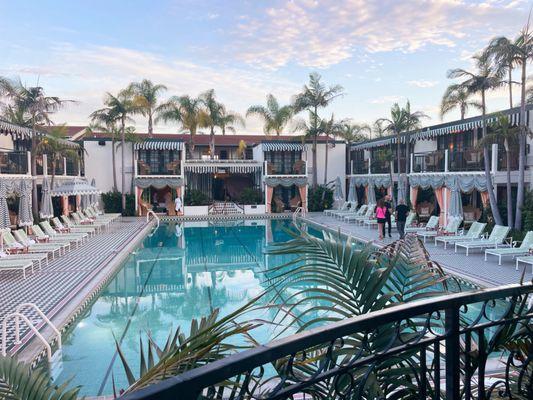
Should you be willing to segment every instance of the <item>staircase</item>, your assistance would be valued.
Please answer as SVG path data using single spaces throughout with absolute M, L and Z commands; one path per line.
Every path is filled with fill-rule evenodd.
M 244 214 L 243 208 L 238 205 L 232 202 L 214 202 L 209 210 L 209 215 L 227 215 Z

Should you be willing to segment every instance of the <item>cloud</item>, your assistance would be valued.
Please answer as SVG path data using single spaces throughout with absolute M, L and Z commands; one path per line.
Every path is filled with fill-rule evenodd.
M 411 80 L 407 82 L 410 86 L 414 86 L 420 88 L 431 88 L 437 85 L 438 83 L 438 81 L 421 80 Z
M 325 68 L 342 62 L 358 54 L 397 51 L 408 53 L 418 51 L 428 46 L 455 47 L 470 39 L 477 39 L 497 31 L 501 34 L 514 33 L 517 21 L 527 20 L 526 3 L 510 0 L 475 3 L 462 0 L 413 0 L 409 1 L 385 0 L 373 2 L 365 0 L 325 0 L 320 2 L 305 0 L 289 0 L 264 10 L 262 17 L 252 17 L 238 23 L 233 33 L 235 41 L 231 49 L 239 59 L 248 64 L 265 69 L 275 70 L 291 63 L 306 67 Z
M 390 95 L 385 95 L 387 96 L 382 96 L 374 99 L 370 101 L 370 103 L 375 104 L 384 104 L 400 102 L 406 98 L 404 96 Z

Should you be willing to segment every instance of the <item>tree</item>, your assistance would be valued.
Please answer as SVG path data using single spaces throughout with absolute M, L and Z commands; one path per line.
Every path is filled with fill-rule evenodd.
M 147 79 L 145 79 L 140 82 L 134 82 L 130 84 L 127 90 L 133 94 L 133 101 L 136 107 L 136 112 L 148 118 L 148 136 L 153 137 L 153 122 L 154 116 L 160 111 L 160 107 L 158 104 L 158 97 L 160 93 L 167 90 L 167 86 L 160 84 L 153 84 L 153 82 Z
M 482 57 L 477 56 L 473 58 L 476 60 L 477 71 L 471 72 L 461 69 L 454 69 L 448 72 L 448 78 L 452 79 L 465 78 L 465 80 L 457 85 L 471 94 L 481 96 L 482 116 L 482 138 L 487 137 L 486 104 L 486 95 L 487 91 L 500 87 L 502 83 L 499 75 L 493 69 L 486 59 Z M 483 146 L 484 162 L 484 166 L 485 178 L 487 182 L 490 204 L 495 223 L 501 225 L 502 221 L 496 201 L 490 168 L 490 157 L 488 143 Z M 520 212 L 517 207 L 517 214 Z
M 311 135 L 312 141 L 313 177 L 312 182 L 313 187 L 317 187 L 317 142 L 319 133 L 319 127 L 320 119 L 318 113 L 319 109 L 327 107 L 335 99 L 343 94 L 343 88 L 339 85 L 335 85 L 331 87 L 326 87 L 321 81 L 321 76 L 317 73 L 310 73 L 308 84 L 304 85 L 302 92 L 297 94 L 293 100 L 293 108 L 296 114 L 305 110 L 309 111 L 310 119 L 309 121 L 311 129 L 306 132 Z
M 453 110 L 453 109 L 458 108 L 460 112 L 461 120 L 464 119 L 466 114 L 470 108 L 481 110 L 481 104 L 477 101 L 471 100 L 472 94 L 468 92 L 465 88 L 455 84 L 451 84 L 446 90 L 441 101 L 440 110 L 440 114 L 441 120 L 447 114 Z
M 68 103 L 72 103 L 72 100 L 65 100 L 55 96 L 47 96 L 43 87 L 39 86 L 30 87 L 23 84 L 20 80 L 14 81 L 0 77 L 0 93 L 5 99 L 2 112 L 3 116 L 10 122 L 24 126 L 32 129 L 33 133 L 31 139 L 31 171 L 33 176 L 37 176 L 36 148 L 39 140 L 35 133 L 43 126 L 49 126 L 53 124 L 50 115 L 61 109 Z M 32 207 L 34 215 L 38 215 L 37 181 L 34 178 L 32 181 Z
M 335 121 L 333 113 L 329 120 L 322 119 L 319 124 L 319 134 L 323 134 L 326 136 L 325 151 L 324 183 L 325 186 L 328 182 L 327 179 L 328 175 L 329 149 L 329 137 L 332 136 L 334 137 L 340 135 L 342 128 L 342 123 Z
M 266 107 L 261 105 L 250 106 L 246 112 L 246 116 L 256 115 L 263 120 L 263 130 L 266 135 L 270 135 L 274 133 L 278 136 L 282 134 L 284 128 L 291 120 L 293 116 L 293 109 L 291 105 L 280 106 L 276 98 L 270 93 L 267 97 L 267 103 Z
M 486 52 L 491 56 L 495 63 L 496 71 L 501 74 L 503 70 L 508 72 L 508 78 L 512 86 L 512 81 L 511 76 L 513 68 L 520 68 L 521 73 L 520 86 L 521 84 L 520 117 L 519 150 L 519 170 L 515 222 L 515 229 L 522 229 L 522 209 L 524 202 L 525 172 L 526 154 L 526 140 L 529 133 L 526 116 L 526 108 L 527 100 L 526 96 L 527 90 L 526 86 L 527 82 L 527 65 L 533 58 L 533 35 L 530 29 L 529 19 L 519 34 L 514 40 L 510 40 L 504 37 L 495 38 L 490 42 Z M 510 96 L 512 96 L 512 89 L 510 89 Z
M 384 125 L 384 121 L 381 119 L 377 119 L 372 125 L 371 131 L 368 137 L 372 138 L 372 134 L 376 135 L 375 136 L 375 137 L 380 138 L 384 136 L 387 132 L 387 131 L 383 125 Z
M 121 150 L 121 183 L 122 209 L 126 210 L 126 194 L 125 171 L 125 153 L 126 131 L 126 122 L 131 121 L 130 115 L 138 111 L 138 107 L 134 104 L 132 92 L 128 90 L 122 90 L 115 96 L 108 92 L 105 96 L 104 100 L 105 108 L 96 111 L 91 115 L 100 115 L 107 114 L 110 119 L 119 123 L 120 128 Z
M 219 120 L 219 126 L 221 129 L 223 135 L 225 136 L 226 130 L 235 133 L 236 131 L 235 126 L 245 127 L 245 122 L 241 115 L 235 112 L 227 111 L 225 107 L 222 107 L 221 114 Z
M 200 100 L 204 108 L 203 112 L 200 116 L 200 125 L 203 127 L 209 128 L 210 132 L 210 158 L 213 159 L 215 155 L 215 128 L 220 126 L 224 108 L 224 106 L 216 100 L 216 95 L 214 89 L 210 89 L 200 95 Z
M 511 127 L 509 117 L 502 114 L 500 114 L 495 122 L 490 126 L 491 130 L 487 134 L 478 144 L 482 148 L 489 145 L 503 143 L 506 156 L 506 191 L 507 221 L 508 227 L 513 228 L 513 211 L 511 189 L 511 166 L 510 162 L 511 154 L 510 147 L 518 142 L 519 133 L 519 129 Z
M 347 153 L 348 165 L 350 165 L 350 172 L 351 170 L 352 161 L 351 158 L 351 146 L 353 143 L 365 140 L 371 133 L 371 128 L 367 124 L 363 124 L 353 123 L 347 120 L 345 120 L 340 122 L 339 136 L 345 140 L 347 144 Z
M 165 122 L 172 121 L 180 123 L 182 130 L 189 133 L 189 143 L 188 148 L 190 157 L 194 158 L 194 138 L 197 132 L 203 112 L 201 108 L 201 103 L 200 99 L 186 95 L 182 96 L 172 96 L 167 103 L 160 105 L 159 113 L 156 119 L 156 122 L 161 120 Z
M 415 130 L 421 128 L 422 119 L 430 117 L 424 113 L 420 111 L 411 111 L 410 101 L 407 101 L 405 108 L 402 110 L 405 116 L 406 152 L 406 158 L 405 173 L 408 174 L 409 173 L 410 159 L 410 149 L 411 133 Z

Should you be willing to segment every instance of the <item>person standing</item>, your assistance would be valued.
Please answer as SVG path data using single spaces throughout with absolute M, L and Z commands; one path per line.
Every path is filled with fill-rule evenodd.
M 182 211 L 182 201 L 180 196 L 177 196 L 175 200 L 175 207 L 176 215 L 181 215 Z
M 379 240 L 383 240 L 385 235 L 385 226 L 387 209 L 384 204 L 384 200 L 380 199 L 376 207 L 375 212 L 375 216 L 377 220 L 378 230 Z
M 386 221 L 388 228 L 388 233 L 390 239 L 392 237 L 391 233 L 392 227 L 391 217 L 392 213 L 391 214 L 392 209 L 391 196 L 387 195 L 385 196 L 384 205 L 387 209 L 386 214 Z M 385 230 L 384 233 L 385 235 Z
M 400 237 L 400 239 L 403 239 L 405 235 L 405 229 L 406 219 L 409 212 L 409 208 L 408 207 L 403 199 L 400 199 L 397 206 L 396 205 L 395 214 L 397 227 Z

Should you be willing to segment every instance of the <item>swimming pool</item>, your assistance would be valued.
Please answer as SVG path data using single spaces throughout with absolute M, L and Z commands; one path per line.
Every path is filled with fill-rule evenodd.
M 164 342 L 170 330 L 180 325 L 187 333 L 191 319 L 206 315 L 218 307 L 223 316 L 244 305 L 264 290 L 265 271 L 286 261 L 283 256 L 264 255 L 264 248 L 267 243 L 285 241 L 289 238 L 284 229 L 290 226 L 289 220 L 245 220 L 247 221 L 169 223 L 163 224 L 148 237 L 125 262 L 116 275 L 64 339 L 63 346 L 63 371 L 56 381 L 61 382 L 72 377 L 71 385 L 83 385 L 82 394 L 91 396 L 112 393 L 112 375 L 118 388 L 128 386 L 122 366 L 117 356 L 113 337 L 120 341 L 122 350 L 137 372 L 139 338 L 149 332 L 158 343 Z M 272 336 L 271 328 L 263 327 L 253 331 L 254 338 L 260 342 L 267 342 Z M 321 232 L 309 228 L 310 233 L 317 234 Z

